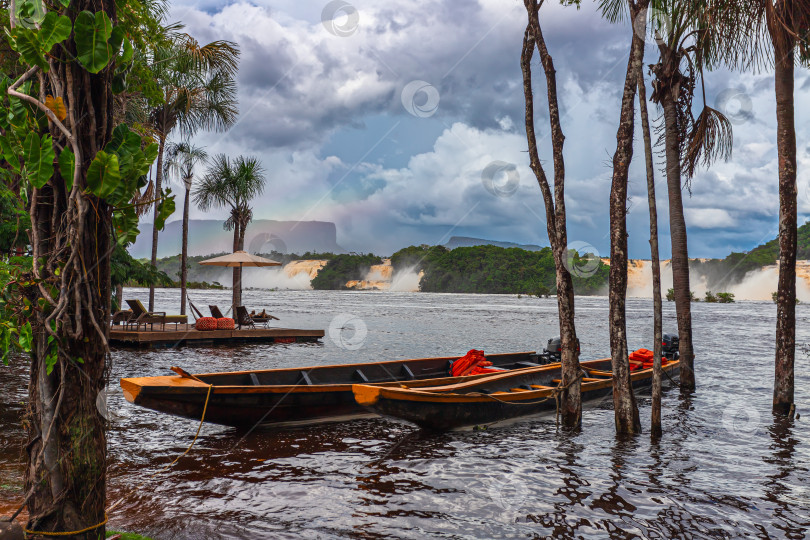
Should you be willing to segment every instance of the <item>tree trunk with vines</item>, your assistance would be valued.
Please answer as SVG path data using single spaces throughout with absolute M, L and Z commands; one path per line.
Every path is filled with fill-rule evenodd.
M 32 191 L 30 209 L 32 223 L 30 238 L 35 263 L 34 276 L 43 284 L 30 291 L 34 305 L 42 299 L 48 307 L 36 311 L 32 321 L 34 338 L 29 387 L 29 403 L 26 417 L 28 462 L 25 478 L 29 519 L 26 528 L 37 531 L 76 531 L 102 523 L 105 519 L 106 446 L 105 421 L 96 405 L 97 396 L 104 388 L 108 376 L 107 347 L 110 299 L 111 214 L 106 203 L 86 193 L 86 173 L 92 159 L 109 139 L 113 128 L 113 105 L 111 87 L 113 67 L 109 66 L 97 74 L 90 74 L 72 59 L 76 57 L 75 45 L 70 40 L 52 53 L 57 57 L 50 72 L 40 79 L 44 94 L 62 96 L 67 110 L 66 124 L 77 144 L 77 172 L 71 192 L 57 169 L 46 185 Z M 115 21 L 115 4 L 110 0 L 78 0 L 64 13 L 74 21 L 79 12 L 103 10 Z M 51 135 L 61 148 L 68 147 L 65 135 L 51 123 Z M 105 527 L 101 526 L 71 538 L 103 538 Z M 48 358 L 54 355 L 53 370 L 48 374 Z

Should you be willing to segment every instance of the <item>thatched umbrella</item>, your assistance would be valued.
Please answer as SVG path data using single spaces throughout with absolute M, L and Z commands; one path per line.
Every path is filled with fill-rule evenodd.
M 228 267 L 254 267 L 281 266 L 282 263 L 268 259 L 242 251 L 236 251 L 234 253 L 206 260 L 200 262 L 200 264 L 205 265 Z M 241 281 L 233 284 L 233 308 L 235 313 L 237 298 L 241 298 Z

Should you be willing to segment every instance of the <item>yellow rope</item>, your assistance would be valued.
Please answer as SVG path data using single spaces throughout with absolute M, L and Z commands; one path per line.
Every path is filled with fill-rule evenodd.
M 24 529 L 25 533 L 33 535 L 52 536 L 67 536 L 76 535 L 90 531 L 98 528 L 104 525 L 108 522 L 108 518 L 105 512 L 104 520 L 97 524 L 80 530 L 67 532 L 52 532 L 38 531 L 30 530 L 26 528 Z
M 202 427 L 207 409 L 211 392 L 213 385 L 209 385 L 203 410 L 199 426 L 191 443 L 185 451 L 165 467 L 149 476 L 151 478 L 163 472 L 176 463 L 179 459 L 187 454 L 193 447 L 198 437 Z M 109 521 L 105 512 L 105 518 L 102 522 L 78 531 L 62 532 L 47 532 L 30 530 L 26 528 L 24 529 L 25 533 L 33 535 L 52 536 L 68 536 L 81 534 L 98 528 L 104 525 Z M 112 511 L 124 499 L 119 499 L 119 501 L 112 505 L 109 510 Z
M 178 460 L 184 456 L 191 450 L 195 443 L 201 430 L 204 420 L 206 412 L 209 399 L 213 385 L 209 385 L 200 422 L 200 423 L 196 432 L 194 438 L 188 448 L 180 455 L 175 458 L 172 462 L 162 469 L 156 472 L 149 476 L 149 479 L 165 471 L 175 464 Z

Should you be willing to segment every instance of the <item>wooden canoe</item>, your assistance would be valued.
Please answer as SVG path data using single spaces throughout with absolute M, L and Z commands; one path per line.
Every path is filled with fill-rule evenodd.
M 385 416 L 404 420 L 426 429 L 442 431 L 480 425 L 485 425 L 556 409 L 554 392 L 559 383 L 560 364 L 552 364 L 537 368 L 493 374 L 474 380 L 462 381 L 447 385 L 425 386 L 418 387 L 409 383 L 386 387 L 357 384 L 352 387 L 357 403 L 372 411 Z M 581 362 L 581 366 L 587 375 L 583 379 L 581 387 L 583 401 L 597 399 L 612 394 L 612 379 L 610 359 Z M 649 368 L 630 372 L 634 389 L 651 385 L 653 369 Z M 679 361 L 665 359 L 663 368 L 673 379 L 679 371 Z
M 459 357 L 440 357 L 357 364 L 318 366 L 238 372 L 206 373 L 184 376 L 166 376 L 131 378 L 122 378 L 120 382 L 125 397 L 129 402 L 158 411 L 197 420 L 201 418 L 209 385 L 213 385 L 204 421 L 237 427 L 251 427 L 259 423 L 289 425 L 336 421 L 374 414 L 356 403 L 351 386 L 356 383 L 376 385 L 408 383 L 413 387 L 450 384 L 462 380 L 474 380 L 487 375 L 458 378 L 449 377 L 449 363 Z M 488 355 L 487 359 L 496 367 L 512 370 L 532 369 L 540 365 L 538 357 L 533 351 Z

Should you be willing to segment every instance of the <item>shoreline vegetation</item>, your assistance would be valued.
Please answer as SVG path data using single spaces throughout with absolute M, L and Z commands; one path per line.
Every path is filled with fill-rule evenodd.
M 411 271 L 422 276 L 419 282 L 421 292 L 447 292 L 547 296 L 555 294 L 555 271 L 551 249 L 527 250 L 517 247 L 502 247 L 491 244 L 450 248 L 440 245 L 423 245 L 405 247 L 390 256 L 394 274 Z M 746 252 L 733 252 L 721 259 L 694 259 L 690 261 L 690 271 L 705 280 L 709 290 L 704 298 L 693 296 L 692 301 L 727 303 L 735 302 L 733 294 L 725 292 L 725 288 L 741 282 L 748 273 L 777 263 L 778 246 L 775 238 Z M 326 264 L 311 281 L 312 288 L 318 290 L 357 290 L 346 286 L 347 282 L 364 280 L 371 266 L 383 263 L 384 256 L 353 253 L 346 254 L 307 252 L 302 254 L 273 252 L 257 254 L 285 264 L 300 260 L 327 260 Z M 568 258 L 576 295 L 602 295 L 606 292 L 609 265 L 594 254 L 572 252 Z M 127 258 L 128 274 L 132 278 L 122 283 L 128 286 L 148 286 L 151 280 L 159 287 L 177 287 L 180 283 L 171 277 L 180 275 L 180 254 L 159 259 L 154 273 L 146 260 Z M 227 289 L 219 281 L 222 275 L 222 268 L 198 265 L 199 261 L 223 254 L 188 256 L 188 289 Z M 799 259 L 810 259 L 810 221 L 798 228 Z

